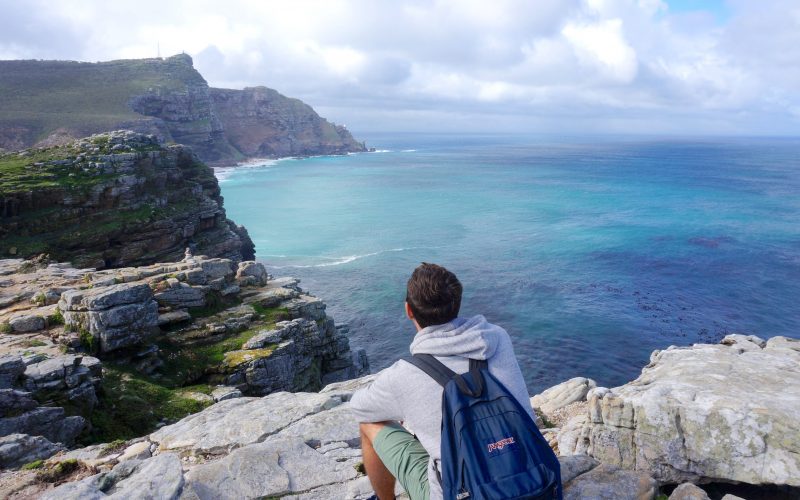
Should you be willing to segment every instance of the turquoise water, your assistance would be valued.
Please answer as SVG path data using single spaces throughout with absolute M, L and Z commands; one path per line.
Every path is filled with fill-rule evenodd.
M 508 329 L 532 392 L 573 376 L 590 376 L 603 385 L 615 386 L 636 377 L 653 349 L 717 340 L 731 332 L 800 337 L 800 139 L 649 140 L 641 139 L 559 140 L 504 136 L 368 135 L 362 138 L 382 151 L 348 156 L 284 160 L 223 172 L 221 184 L 229 217 L 248 227 L 258 255 L 273 275 L 301 277 L 305 289 L 324 299 L 337 322 L 351 325 L 351 345 L 366 348 L 374 372 L 404 355 L 415 330 L 402 314 L 406 278 L 421 261 L 443 264 L 457 274 L 466 288 L 461 315 L 481 314 Z

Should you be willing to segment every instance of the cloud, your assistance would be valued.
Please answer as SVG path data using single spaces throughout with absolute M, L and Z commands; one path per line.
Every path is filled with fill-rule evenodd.
M 223 3 L 204 0 L 105 2 L 94 0 L 60 2 L 0 0 L 0 57 L 96 60 L 155 56 L 159 45 L 162 56 L 184 51 L 192 55 L 198 68 L 211 85 L 238 88 L 263 84 L 308 102 L 332 119 L 357 130 L 443 130 L 586 131 L 696 133 L 796 134 L 800 128 L 800 50 L 800 4 L 793 0 L 763 1 L 732 0 L 703 9 L 702 4 L 656 0 L 509 0 L 414 0 L 406 2 L 363 0 L 234 1 Z

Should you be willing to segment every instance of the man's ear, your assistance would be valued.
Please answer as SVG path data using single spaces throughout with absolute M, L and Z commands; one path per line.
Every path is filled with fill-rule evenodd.
M 409 302 L 404 302 L 405 307 L 405 311 L 408 318 L 413 321 L 414 319 L 413 313 L 409 304 L 407 303 Z

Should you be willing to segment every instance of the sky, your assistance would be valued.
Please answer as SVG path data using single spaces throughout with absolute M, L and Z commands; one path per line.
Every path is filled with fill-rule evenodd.
M 211 86 L 230 88 L 264 85 L 311 104 L 322 115 L 355 131 L 496 132 L 575 134 L 756 135 L 800 135 L 800 0 L 322 0 L 318 1 L 88 0 L 0 0 L 0 59 L 63 59 L 88 61 L 165 56 L 186 51 Z

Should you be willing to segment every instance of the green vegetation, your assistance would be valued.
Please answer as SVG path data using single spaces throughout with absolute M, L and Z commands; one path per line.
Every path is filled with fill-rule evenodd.
M 107 363 L 104 369 L 104 375 L 98 395 L 100 403 L 92 412 L 91 419 L 93 429 L 90 435 L 86 437 L 85 443 L 93 443 L 129 439 L 152 432 L 161 420 L 175 421 L 205 408 L 209 404 L 186 396 L 187 389 L 171 389 L 157 382 L 153 379 L 135 372 L 128 367 Z
M 41 468 L 37 474 L 37 479 L 42 482 L 51 483 L 60 482 L 70 475 L 86 467 L 76 459 L 68 459 L 47 467 Z
M 28 339 L 21 342 L 21 345 L 27 348 L 34 347 L 40 347 L 48 345 L 47 343 L 42 341 L 43 340 L 35 339 Z
M 39 459 L 41 460 L 37 460 L 24 464 L 21 468 L 21 470 L 33 470 L 41 468 L 44 463 L 44 460 Z
M 288 309 L 279 307 L 267 308 L 258 304 L 251 304 L 260 319 L 268 323 L 275 323 L 290 319 L 290 315 Z
M 80 329 L 78 333 L 79 333 L 79 339 L 81 344 L 88 353 L 93 354 L 98 352 L 99 346 L 95 337 L 92 333 L 84 329 Z
M 288 311 L 284 308 L 260 308 L 259 315 L 262 320 L 258 326 L 238 333 L 221 340 L 203 345 L 182 345 L 177 341 L 163 340 L 160 345 L 161 351 L 165 356 L 165 366 L 152 375 L 144 375 L 136 371 L 132 366 L 110 362 L 104 362 L 104 376 L 98 394 L 100 403 L 91 414 L 93 432 L 84 439 L 85 444 L 130 439 L 153 431 L 160 420 L 174 421 L 201 410 L 210 404 L 191 396 L 192 393 L 211 395 L 212 386 L 198 381 L 211 381 L 226 370 L 248 361 L 271 355 L 278 344 L 268 345 L 261 349 L 242 350 L 243 345 L 259 332 L 274 328 L 275 322 L 288 317 Z
M 55 313 L 51 314 L 46 318 L 48 326 L 51 327 L 58 325 L 64 325 L 65 323 L 64 317 L 59 309 L 56 309 Z
M 127 444 L 127 441 L 123 439 L 115 439 L 105 445 L 102 451 L 99 456 L 102 457 L 108 456 L 123 451 Z
M 556 427 L 556 425 L 547 418 L 545 414 L 541 412 L 538 408 L 534 408 L 535 415 L 536 414 L 539 418 L 542 423 L 544 429 L 545 428 L 549 428 Z
M 94 64 L 64 61 L 3 61 L 0 65 L 0 126 L 21 125 L 29 130 L 31 143 L 41 139 L 58 129 L 64 128 L 82 135 L 88 135 L 92 132 L 119 128 L 119 123 L 142 120 L 142 116 L 129 108 L 128 103 L 133 96 L 154 92 L 186 91 L 189 85 L 201 85 L 205 83 L 202 77 L 184 58 L 177 56 L 172 58 L 114 61 Z
M 5 333 L 7 334 L 12 333 L 12 328 L 9 322 L 5 320 L 5 322 L 0 323 L 0 333 Z

